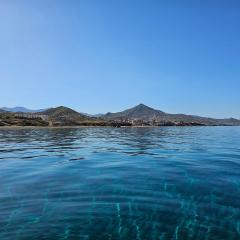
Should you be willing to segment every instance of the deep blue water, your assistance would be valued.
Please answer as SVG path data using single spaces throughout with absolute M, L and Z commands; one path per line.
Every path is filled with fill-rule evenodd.
M 94 240 L 187 240 L 193 239 L 208 240 L 240 240 L 240 127 L 164 127 L 162 128 L 119 128 L 31 129 L 0 130 L 0 239 L 71 239 Z

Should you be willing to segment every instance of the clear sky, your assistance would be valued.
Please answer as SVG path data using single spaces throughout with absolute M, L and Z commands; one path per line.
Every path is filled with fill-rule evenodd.
M 95 113 L 101 113 L 109 111 L 118 111 L 142 103 L 170 113 L 188 113 L 216 117 L 235 117 L 240 118 L 240 1 L 226 0 L 180 0 L 69 0 L 0 0 L 0 106 L 24 106 L 30 108 L 43 108 L 51 106 L 65 105 L 82 112 Z

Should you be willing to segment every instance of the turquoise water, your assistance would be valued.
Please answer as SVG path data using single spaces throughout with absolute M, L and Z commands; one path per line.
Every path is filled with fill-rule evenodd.
M 164 127 L 162 128 L 89 128 L 55 129 L 0 129 L 0 239 L 72 239 L 95 240 L 186 240 L 191 239 L 216 240 L 240 240 L 240 127 Z

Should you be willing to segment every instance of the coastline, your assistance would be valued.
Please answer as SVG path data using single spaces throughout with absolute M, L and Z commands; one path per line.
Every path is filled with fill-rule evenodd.
M 178 127 L 176 128 L 183 127 L 221 127 L 240 127 L 240 126 L 236 125 L 211 125 L 193 126 L 189 126 L 185 125 L 187 126 L 123 126 L 119 127 L 107 126 L 0 126 L 0 130 L 5 129 L 66 129 L 89 128 L 164 128 L 162 127 L 166 128 Z

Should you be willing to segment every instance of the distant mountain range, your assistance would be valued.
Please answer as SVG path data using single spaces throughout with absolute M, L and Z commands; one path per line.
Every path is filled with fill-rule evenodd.
M 7 108 L 0 108 L 0 125 L 4 126 L 15 125 L 23 126 L 28 125 L 35 126 L 73 126 L 77 125 L 106 126 L 174 126 L 214 126 L 218 125 L 231 126 L 240 126 L 240 120 L 232 118 L 224 119 L 218 119 L 182 114 L 171 114 L 158 110 L 154 109 L 143 104 L 139 104 L 139 105 L 121 112 L 95 115 L 84 114 L 63 106 L 52 108 L 36 110 L 31 110 L 23 107 Z
M 18 107 L 14 107 L 10 108 L 8 107 L 4 107 L 0 108 L 0 112 L 6 111 L 9 112 L 18 113 L 16 112 L 29 113 L 37 113 L 42 112 L 50 108 L 44 109 L 39 109 L 35 110 L 26 108 L 24 107 L 20 107 L 20 106 Z M 105 114 L 94 114 L 82 113 L 80 114 L 85 115 L 91 117 L 100 117 L 104 115 Z
M 81 112 L 80 113 L 82 114 L 90 117 L 94 117 L 98 118 L 103 116 L 104 115 L 106 114 L 100 114 L 102 113 L 96 114 L 92 114 Z
M 15 107 L 11 108 L 7 107 L 3 107 L 1 108 L 0 109 L 1 110 L 11 112 L 19 112 L 30 113 L 41 112 L 45 110 L 46 109 L 42 109 L 34 110 L 23 107 Z

